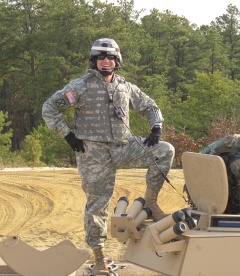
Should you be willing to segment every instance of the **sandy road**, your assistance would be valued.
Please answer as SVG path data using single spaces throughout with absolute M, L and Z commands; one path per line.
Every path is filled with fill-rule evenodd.
M 76 169 L 55 170 L 33 169 L 32 170 L 14 171 L 0 170 L 0 238 L 10 235 L 16 235 L 20 236 L 22 240 L 35 247 L 50 247 L 65 239 L 70 239 L 74 244 L 80 248 L 88 248 L 84 241 L 83 214 L 85 203 L 85 197 L 81 188 L 80 181 L 81 181 Z M 110 208 L 110 214 L 116 205 L 118 200 L 121 196 L 125 196 L 129 198 L 130 204 L 137 197 L 143 196 L 145 189 L 145 170 L 119 170 L 117 174 L 116 187 L 112 200 Z M 158 201 L 164 211 L 170 213 L 187 206 L 181 195 L 184 182 L 181 170 L 172 170 L 169 175 L 169 180 L 176 190 L 166 183 L 161 192 Z M 106 254 L 115 259 L 121 259 L 125 249 L 125 245 L 120 244 L 109 235 L 109 239 L 106 244 Z

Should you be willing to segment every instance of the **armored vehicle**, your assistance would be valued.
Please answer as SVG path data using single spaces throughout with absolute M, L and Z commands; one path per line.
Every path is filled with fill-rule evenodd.
M 179 210 L 157 222 L 147 220 L 148 216 L 148 212 L 141 203 L 141 200 L 136 199 L 128 209 L 126 202 L 122 197 L 118 202 L 115 212 L 111 218 L 111 233 L 119 242 L 127 243 L 127 247 L 124 257 L 125 260 L 137 265 L 150 269 L 157 272 L 162 275 L 181 276 L 213 276 L 240 275 L 239 248 L 240 250 L 240 215 L 230 215 L 224 214 L 228 199 L 228 182 L 225 164 L 222 159 L 218 156 L 188 152 L 184 152 L 182 156 L 183 173 L 189 194 L 196 208 L 189 207 L 185 209 Z

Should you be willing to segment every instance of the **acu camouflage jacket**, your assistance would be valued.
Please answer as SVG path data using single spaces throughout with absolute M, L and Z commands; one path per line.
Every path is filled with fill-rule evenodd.
M 50 129 L 55 130 L 64 138 L 71 130 L 69 126 L 63 118 L 63 112 L 70 107 L 74 109 L 74 131 L 77 138 L 87 140 L 102 142 L 115 142 L 125 143 L 131 135 L 129 127 L 129 112 L 130 108 L 141 114 L 145 115 L 151 128 L 154 126 L 161 126 L 163 121 L 162 115 L 154 100 L 141 91 L 138 87 L 128 82 L 122 77 L 115 74 L 112 83 L 105 82 L 103 77 L 98 71 L 90 70 L 87 74 L 80 78 L 73 80 L 61 90 L 58 91 L 54 94 L 43 104 L 42 113 L 43 118 Z M 115 114 L 119 109 L 122 112 L 123 118 L 120 114 L 120 120 Z

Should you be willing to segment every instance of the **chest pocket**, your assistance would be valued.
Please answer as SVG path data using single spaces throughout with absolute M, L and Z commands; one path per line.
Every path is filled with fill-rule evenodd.
M 120 84 L 116 90 L 113 96 L 113 102 L 116 107 L 121 107 L 126 112 L 124 113 L 128 112 L 129 108 L 130 96 L 129 92 L 124 84 Z

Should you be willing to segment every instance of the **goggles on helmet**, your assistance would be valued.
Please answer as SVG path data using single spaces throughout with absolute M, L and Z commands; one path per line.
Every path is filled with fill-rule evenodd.
M 112 39 L 108 38 L 103 38 L 96 40 L 93 44 L 91 48 L 89 58 L 90 64 L 90 68 L 95 69 L 96 69 L 96 60 L 104 60 L 107 56 L 109 60 L 115 60 L 116 65 L 115 66 L 115 70 L 119 70 L 121 67 L 122 58 L 118 44 Z

